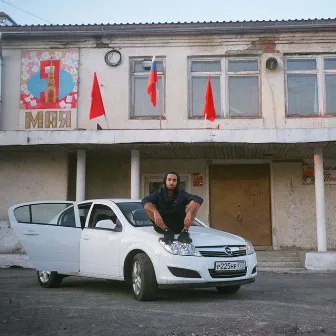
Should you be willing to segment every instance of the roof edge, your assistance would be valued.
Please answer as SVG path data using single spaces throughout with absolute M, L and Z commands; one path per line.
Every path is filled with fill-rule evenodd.
M 302 19 L 304 20 L 261 21 L 211 22 L 188 22 L 156 23 L 96 24 L 68 25 L 40 25 L 8 26 L 0 27 L 0 33 L 4 36 L 49 36 L 62 34 L 63 35 L 80 35 L 91 36 L 134 34 L 132 35 L 153 34 L 168 34 L 217 33 L 267 32 L 298 31 L 323 30 L 336 30 L 336 19 Z

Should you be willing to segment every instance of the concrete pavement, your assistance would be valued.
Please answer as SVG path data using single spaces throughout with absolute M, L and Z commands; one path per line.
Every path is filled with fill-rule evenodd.
M 327 336 L 336 335 L 336 272 L 291 274 L 279 274 L 267 272 L 258 273 L 257 282 L 244 286 L 236 295 L 219 295 L 215 289 L 189 290 L 172 290 L 160 291 L 155 302 L 138 302 L 134 300 L 128 287 L 121 282 L 108 282 L 104 280 L 73 277 L 65 278 L 61 288 L 51 289 L 43 289 L 37 284 L 36 271 L 16 268 L 0 269 L 0 336 L 44 335 L 71 336 L 95 335 L 132 336 L 136 335 L 157 336 L 251 336 L 288 335 Z

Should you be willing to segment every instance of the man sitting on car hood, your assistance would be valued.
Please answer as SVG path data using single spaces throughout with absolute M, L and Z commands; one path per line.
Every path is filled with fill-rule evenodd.
M 174 234 L 179 234 L 178 241 L 187 243 L 191 243 L 192 241 L 188 232 L 189 227 L 191 226 L 199 208 L 203 202 L 203 199 L 199 196 L 188 193 L 180 188 L 180 176 L 175 172 L 170 172 L 164 176 L 163 183 L 164 187 L 159 190 L 155 191 L 151 194 L 143 199 L 141 203 L 149 218 L 152 220 L 155 231 L 164 234 L 163 240 L 168 244 L 173 242 L 174 238 Z

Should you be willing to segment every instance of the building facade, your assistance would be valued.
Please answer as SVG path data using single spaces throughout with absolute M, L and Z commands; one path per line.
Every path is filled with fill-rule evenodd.
M 252 241 L 256 246 L 274 249 L 289 248 L 324 251 L 336 249 L 336 20 L 304 20 L 294 21 L 101 25 L 63 26 L 24 26 L 0 27 L 2 44 L 0 134 L 0 219 L 7 220 L 7 210 L 10 205 L 26 201 L 56 199 L 79 200 L 93 198 L 127 197 L 140 198 L 161 186 L 163 174 L 173 169 L 181 174 L 183 187 L 189 192 L 199 194 L 205 201 L 199 212 L 200 219 L 215 228 L 238 234 Z M 94 71 L 97 75 L 106 112 L 105 117 L 89 120 L 90 96 Z M 154 53 L 156 57 L 158 74 L 158 104 L 152 107 L 146 92 L 150 63 Z M 203 119 L 204 94 L 207 80 L 210 75 L 217 119 L 212 123 Z

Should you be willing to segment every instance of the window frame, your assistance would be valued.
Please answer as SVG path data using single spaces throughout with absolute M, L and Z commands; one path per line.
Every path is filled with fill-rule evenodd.
M 109 204 L 108 204 L 101 202 L 93 202 L 90 209 L 88 215 L 89 218 L 86 219 L 86 224 L 88 225 L 84 227 L 87 229 L 94 230 L 105 230 L 115 232 L 122 232 L 123 230 L 123 226 L 122 221 L 119 217 L 114 208 Z M 95 222 L 93 217 L 95 208 L 98 207 L 102 207 L 102 206 L 107 208 L 112 211 L 114 215 L 116 218 L 116 229 L 113 230 L 105 228 L 101 228 L 91 225 Z
M 161 119 L 166 119 L 166 57 L 156 57 L 156 62 L 163 62 L 163 71 L 157 71 L 158 75 L 158 79 L 162 76 L 162 87 L 163 97 L 158 97 L 157 101 L 157 105 L 156 107 L 158 111 L 158 115 L 136 116 L 134 111 L 135 103 L 135 77 L 144 77 L 148 79 L 149 71 L 145 72 L 135 72 L 135 61 L 151 61 L 153 57 L 146 56 L 144 57 L 129 57 L 129 86 L 130 90 L 129 101 L 129 119 L 138 120 L 156 120 L 160 119 L 160 114 L 159 110 L 161 107 Z M 160 101 L 162 106 L 159 105 Z
M 320 78 L 319 74 L 321 65 L 316 56 L 317 55 L 292 55 L 288 56 L 284 56 L 284 65 L 285 95 L 285 118 L 312 118 L 317 117 L 321 114 L 320 104 L 324 102 L 321 101 L 319 86 L 320 88 Z M 288 97 L 289 99 L 288 90 L 288 81 L 287 76 L 288 74 L 309 75 L 316 75 L 317 82 L 318 100 L 318 114 L 296 114 L 288 115 L 289 108 L 288 107 Z M 309 60 L 314 59 L 316 62 L 316 69 L 306 70 L 287 70 L 287 59 Z
M 332 113 L 326 113 L 327 102 L 327 98 L 326 93 L 327 95 L 326 84 L 326 75 L 331 74 L 336 75 L 336 68 L 334 69 L 324 69 L 324 63 L 325 59 L 336 59 L 336 53 L 333 55 L 322 55 L 321 67 L 322 71 L 323 80 L 322 81 L 321 92 L 322 90 L 323 104 L 322 115 L 326 117 L 332 116 L 336 116 L 336 110 Z
M 259 56 L 220 56 L 198 57 L 192 56 L 188 58 L 188 119 L 203 119 L 203 116 L 193 116 L 192 105 L 192 76 L 201 76 L 208 77 L 208 75 L 212 76 L 220 76 L 220 89 L 221 97 L 220 102 L 221 106 L 219 115 L 216 110 L 216 119 L 258 119 L 262 117 L 262 102 L 261 95 L 262 91 L 261 74 L 261 61 Z M 228 82 L 230 77 L 241 77 L 254 76 L 258 78 L 258 114 L 253 116 L 230 116 L 229 112 L 229 86 Z M 221 71 L 213 72 L 192 72 L 191 69 L 193 61 L 202 61 L 206 62 L 213 61 L 220 61 L 221 67 Z M 229 61 L 233 61 L 257 61 L 258 70 L 248 71 L 228 72 L 229 65 Z
M 223 57 L 203 57 L 199 58 L 193 57 L 189 57 L 188 62 L 188 119 L 205 119 L 201 116 L 193 116 L 192 89 L 192 76 L 199 77 L 203 77 L 207 78 L 209 76 L 220 76 L 220 83 L 221 89 L 225 83 L 223 81 Z M 208 62 L 219 61 L 221 65 L 221 72 L 192 72 L 191 70 L 193 61 L 199 61 Z M 222 105 L 223 95 L 221 90 L 220 110 L 220 114 L 216 114 L 216 118 L 223 118 L 223 103 Z
M 143 182 L 142 185 L 142 197 L 148 196 L 149 192 L 149 183 L 154 182 L 163 182 L 163 178 L 164 174 L 144 174 L 142 177 Z M 181 183 L 182 182 L 186 182 L 186 192 L 191 193 L 191 175 L 189 174 L 179 174 Z
M 235 56 L 237 57 L 227 57 L 226 59 L 225 78 L 226 76 L 225 85 L 226 85 L 225 90 L 225 96 L 228 98 L 224 101 L 226 102 L 225 111 L 225 117 L 232 119 L 256 119 L 261 117 L 262 105 L 261 107 L 262 102 L 261 95 L 262 90 L 261 85 L 261 62 L 260 57 L 252 57 L 254 56 L 246 57 L 241 57 Z M 229 77 L 258 77 L 258 110 L 257 115 L 251 116 L 240 116 L 242 117 L 234 116 L 230 116 L 229 97 Z M 257 61 L 258 69 L 256 70 L 246 71 L 230 72 L 228 71 L 229 67 L 229 61 L 233 60 L 238 61 L 240 60 L 245 61 L 252 60 Z
M 332 74 L 336 75 L 336 69 L 324 69 L 324 61 L 329 58 L 336 59 L 336 54 L 294 54 L 296 55 L 290 54 L 292 55 L 284 55 L 284 68 L 285 102 L 285 117 L 290 119 L 293 118 L 308 118 L 325 117 L 336 116 L 336 111 L 333 113 L 326 113 L 326 82 L 325 82 L 327 74 Z M 318 114 L 302 114 L 288 115 L 288 87 L 287 74 L 308 74 L 306 75 L 316 74 L 317 79 Z M 287 59 L 294 59 L 301 60 L 305 59 L 309 60 L 314 59 L 316 62 L 316 70 L 287 70 Z

